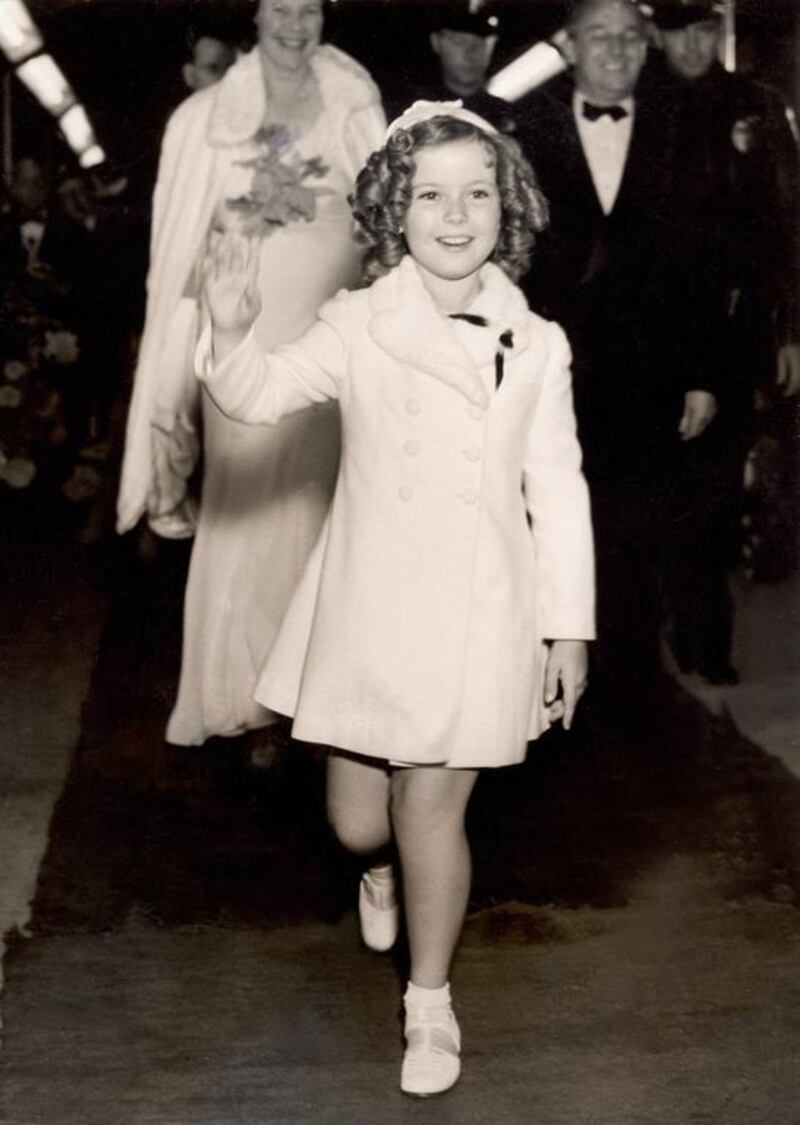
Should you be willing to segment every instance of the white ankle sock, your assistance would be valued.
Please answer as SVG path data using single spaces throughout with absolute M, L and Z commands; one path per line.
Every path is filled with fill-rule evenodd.
M 450 986 L 449 982 L 439 988 L 432 989 L 419 986 L 409 980 L 404 999 L 406 1007 L 430 1008 L 450 1005 L 451 999 Z

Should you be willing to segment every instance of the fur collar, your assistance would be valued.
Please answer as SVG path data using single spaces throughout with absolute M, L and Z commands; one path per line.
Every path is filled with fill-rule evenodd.
M 252 138 L 263 123 L 266 110 L 266 96 L 258 48 L 254 48 L 235 62 L 214 89 L 215 100 L 210 115 L 207 137 L 209 144 L 215 147 L 238 145 Z M 319 84 L 321 99 L 326 108 L 345 114 L 379 100 L 378 90 L 366 70 L 347 54 L 329 44 L 324 44 L 317 49 L 311 59 L 311 69 Z
M 488 405 L 489 396 L 479 370 L 493 364 L 500 345 L 499 337 L 509 330 L 513 333 L 513 357 L 517 356 L 529 347 L 530 339 L 530 314 L 524 298 L 518 289 L 496 265 L 487 262 L 480 271 L 481 291 L 465 312 L 487 319 L 487 327 L 470 326 L 466 331 L 458 331 L 457 323 L 450 320 L 437 309 L 420 276 L 413 259 L 407 255 L 395 269 L 374 283 L 369 292 L 371 312 L 369 331 L 376 343 L 393 358 L 426 372 L 457 390 L 469 400 L 482 406 Z

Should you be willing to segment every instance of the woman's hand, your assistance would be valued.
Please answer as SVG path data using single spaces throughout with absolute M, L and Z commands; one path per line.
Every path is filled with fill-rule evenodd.
M 224 358 L 244 337 L 260 311 L 261 305 L 258 287 L 259 241 L 228 231 L 220 239 L 204 264 L 203 300 L 212 324 L 215 359 Z
M 575 640 L 556 640 L 551 643 L 546 665 L 544 691 L 544 700 L 551 722 L 561 718 L 565 731 L 570 729 L 577 704 L 586 687 L 588 666 L 587 642 Z

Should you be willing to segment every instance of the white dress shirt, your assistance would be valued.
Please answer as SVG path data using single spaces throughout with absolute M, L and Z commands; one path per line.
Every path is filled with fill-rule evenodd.
M 578 132 L 601 206 L 605 214 L 609 214 L 614 205 L 622 179 L 632 131 L 634 107 L 633 98 L 629 97 L 621 100 L 618 104 L 628 112 L 617 121 L 605 114 L 593 122 L 583 115 L 583 103 L 588 100 L 576 90 L 573 97 L 573 108 Z

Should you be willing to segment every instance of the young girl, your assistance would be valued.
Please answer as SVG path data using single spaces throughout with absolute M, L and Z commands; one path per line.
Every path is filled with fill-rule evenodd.
M 559 717 L 568 729 L 586 674 L 586 640 L 593 636 L 593 561 L 589 509 L 572 407 L 568 346 L 560 328 L 532 314 L 512 280 L 526 269 L 534 232 L 545 224 L 545 206 L 517 146 L 457 103 L 417 103 L 389 127 L 384 147 L 372 156 L 358 178 L 353 208 L 366 240 L 369 288 L 340 294 L 322 308 L 318 321 L 298 342 L 264 356 L 247 330 L 258 310 L 251 249 L 242 241 L 226 245 L 206 277 L 206 298 L 212 325 L 198 345 L 197 368 L 223 411 L 242 422 L 271 423 L 312 403 L 337 398 L 343 419 L 343 455 L 333 504 L 255 693 L 260 703 L 293 717 L 296 738 L 329 746 L 328 805 L 331 822 L 344 846 L 372 860 L 359 892 L 362 934 L 372 948 L 389 948 L 398 930 L 393 871 L 385 859 L 392 837 L 398 854 L 411 958 L 401 1090 L 424 1097 L 450 1088 L 459 1077 L 460 1032 L 450 1003 L 449 971 L 467 905 L 471 869 L 463 816 L 480 768 L 522 762 L 528 742 Z

